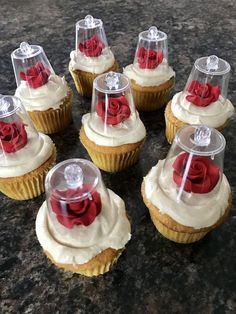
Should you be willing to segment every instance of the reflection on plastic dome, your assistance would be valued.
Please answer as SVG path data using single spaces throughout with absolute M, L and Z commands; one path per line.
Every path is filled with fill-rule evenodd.
M 163 167 L 160 179 L 164 187 L 167 183 L 167 178 L 171 178 L 174 186 L 176 202 L 181 200 L 190 205 L 195 194 L 217 193 L 222 179 L 223 171 L 224 152 L 225 146 L 225 140 L 221 133 L 216 130 L 203 125 L 197 126 L 187 126 L 179 130 L 171 147 Z M 167 185 L 165 189 L 169 189 Z
M 109 72 L 109 73 L 101 75 L 94 80 L 92 102 L 90 120 L 91 125 L 96 125 L 96 130 L 98 130 L 98 133 L 108 135 L 113 132 L 114 128 L 118 132 L 124 130 L 124 129 L 128 131 L 130 125 L 134 123 L 137 118 L 137 114 L 135 108 L 131 91 L 129 79 L 123 74 L 113 72 Z
M 51 169 L 46 178 L 45 187 L 49 214 L 51 218 L 50 220 L 54 227 L 64 234 L 64 228 L 58 227 L 58 223 L 67 229 L 71 229 L 78 225 L 89 226 L 96 218 L 100 213 L 102 209 L 102 199 L 109 208 L 110 200 L 109 194 L 103 183 L 99 170 L 89 161 L 81 159 L 70 159 L 56 165 L 53 169 Z
M 186 100 L 199 107 L 205 107 L 218 100 L 223 103 L 226 101 L 227 97 L 229 77 L 230 75 L 230 66 L 225 60 L 221 59 L 214 55 L 207 57 L 203 57 L 196 60 L 185 87 L 184 92 L 186 96 Z
M 21 102 L 18 98 L 13 96 L 1 95 L 0 98 L 0 166 L 11 166 L 13 163 L 15 166 L 17 160 L 22 161 L 22 158 L 25 158 L 25 149 L 30 153 L 32 158 L 35 154 L 34 151 L 30 151 L 31 143 L 37 142 L 38 138 L 38 133 L 35 129 L 26 111 Z M 25 148 L 24 151 L 21 149 Z

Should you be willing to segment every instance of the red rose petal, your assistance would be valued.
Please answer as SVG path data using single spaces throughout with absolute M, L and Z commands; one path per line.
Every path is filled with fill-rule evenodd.
M 108 105 L 107 112 L 105 112 L 105 102 L 99 101 L 96 106 L 96 111 L 98 115 L 99 116 L 100 116 L 105 123 L 109 125 L 116 125 L 130 117 L 131 112 L 128 103 L 127 99 L 123 96 L 119 96 L 121 97 L 113 98 L 115 97 L 110 97 L 108 101 Z
M 27 133 L 26 133 L 24 124 L 21 122 L 15 122 L 11 123 L 1 122 L 0 125 L 0 133 L 1 145 L 3 149 L 6 153 L 12 153 L 22 148 L 26 145 L 27 141 Z
M 109 125 L 116 125 L 120 123 L 122 121 L 120 120 L 119 120 L 118 116 L 108 116 L 106 120 L 104 122 Z
M 0 138 L 7 141 L 11 140 L 14 135 L 16 131 L 14 127 L 11 125 L 3 125 L 0 129 Z
M 176 185 L 180 187 L 182 183 L 182 176 L 180 175 L 175 171 L 173 173 L 173 179 L 176 184 Z M 192 185 L 190 180 L 186 179 L 185 184 L 183 188 L 184 188 L 184 191 L 189 192 L 191 192 L 191 189 Z
M 188 156 L 190 155 L 186 153 L 181 153 L 175 160 L 172 166 L 176 172 L 177 173 L 181 175 L 182 177 L 184 170 L 184 169 L 186 165 Z
M 193 93 L 196 88 L 197 90 L 200 84 L 197 80 L 192 80 L 187 89 L 188 92 Z
M 98 115 L 99 116 L 103 118 L 105 115 L 105 110 L 104 112 L 105 108 L 105 103 L 103 102 L 98 102 L 96 106 L 96 112 Z
M 214 101 L 215 103 L 216 99 L 217 101 L 220 95 L 220 91 L 221 93 L 219 86 L 212 86 L 211 90 L 211 94 L 213 98 L 212 101 L 213 103 Z
M 31 66 L 28 70 L 27 68 L 26 75 L 28 77 L 33 77 L 37 76 L 40 72 L 34 65 L 32 68 Z
M 196 88 L 195 86 L 194 92 L 196 95 L 202 97 L 200 98 L 205 98 L 209 96 L 210 90 L 210 86 L 207 84 L 199 84 Z
M 61 215 L 61 205 L 58 201 L 58 200 L 53 198 L 52 196 L 50 199 L 50 201 L 51 207 L 53 212 L 59 215 L 60 213 Z
M 128 102 L 126 98 L 127 97 L 121 96 L 119 98 L 118 96 L 118 100 L 122 103 L 122 105 L 130 106 L 128 104 Z
M 83 200 L 79 202 L 72 202 L 68 203 L 68 206 L 71 212 L 75 213 L 73 214 L 83 215 L 86 210 L 86 206 L 87 206 L 89 202 L 88 199 L 84 199 L 86 200 Z
M 191 162 L 184 187 L 185 192 L 202 193 L 207 193 L 211 191 L 216 185 L 219 179 L 220 171 L 219 167 L 212 162 L 208 157 L 202 156 L 193 156 Z M 173 180 L 177 186 L 181 186 L 188 155 L 187 153 L 182 153 L 177 156 L 172 166 L 174 167 L 173 176 Z
M 220 89 L 219 86 L 213 86 L 212 84 L 208 83 L 202 84 L 195 80 L 193 80 L 187 89 L 188 91 L 191 95 L 187 95 L 186 98 L 187 100 L 197 106 L 204 107 L 205 107 L 216 101 L 219 97 L 220 93 Z
M 87 56 L 90 57 L 97 57 L 102 54 L 102 50 L 105 46 L 101 40 L 95 35 L 89 39 L 84 42 L 85 43 L 80 43 L 78 49 Z
M 137 56 L 139 58 L 143 58 L 145 54 L 145 48 L 142 47 L 138 49 Z
M 22 72 L 20 72 L 20 75 L 21 79 L 26 80 L 28 83 L 30 87 L 35 88 L 42 86 L 48 82 L 48 79 L 50 75 L 50 70 L 47 68 L 45 68 L 42 62 L 37 62 L 36 65 L 31 67 L 27 69 L 26 73 Z
M 33 88 L 37 88 L 42 86 L 48 82 L 48 75 L 44 72 L 42 72 L 38 74 L 37 77 L 32 78 L 29 80 L 28 81 L 29 85 Z
M 205 99 L 200 97 L 201 96 L 191 95 L 187 95 L 186 98 L 187 100 L 197 106 L 204 107 L 208 106 L 212 101 L 212 97 L 206 98 Z
M 164 57 L 163 52 L 162 50 L 158 51 L 151 49 L 147 50 L 143 47 L 142 47 L 138 49 L 137 54 L 137 60 L 140 68 L 144 69 L 145 68 L 149 69 L 153 69 L 157 67 L 163 60 Z
M 195 159 L 194 162 L 192 162 L 188 172 L 188 177 L 192 182 L 197 183 L 200 179 L 200 181 L 206 176 L 207 172 L 207 166 L 200 160 Z
M 26 81 L 26 74 L 24 72 L 20 72 L 19 74 L 21 79 Z
M 93 222 L 96 217 L 101 211 L 101 200 L 100 196 L 98 192 L 94 191 L 91 195 L 91 199 L 87 198 L 79 202 L 70 202 L 66 203 L 66 202 L 59 201 L 52 196 L 50 202 L 52 210 L 56 215 L 59 222 L 66 227 L 71 229 L 75 225 L 79 225 L 81 224 L 87 226 Z M 66 195 L 70 195 L 70 197 L 77 196 L 91 190 L 91 185 L 85 183 L 85 185 L 76 189 L 69 189 L 65 192 L 56 192 L 56 194 Z
M 116 101 L 116 99 L 110 98 L 109 101 L 108 109 L 107 112 L 108 110 L 108 115 L 116 115 L 120 108 L 122 104 L 118 101 L 120 100 Z
M 210 177 L 208 176 L 204 176 L 206 177 L 202 178 L 202 182 L 194 184 L 192 184 L 192 190 L 190 190 L 194 193 L 197 193 L 202 194 L 207 193 L 212 189 Z

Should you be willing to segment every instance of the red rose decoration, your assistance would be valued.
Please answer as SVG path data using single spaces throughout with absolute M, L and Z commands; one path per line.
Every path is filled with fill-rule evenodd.
M 35 89 L 44 85 L 48 82 L 48 79 L 50 75 L 50 70 L 44 66 L 42 62 L 37 62 L 35 66 L 30 67 L 26 72 L 20 72 L 20 78 L 28 82 L 29 86 Z
M 143 69 L 147 68 L 148 69 L 153 69 L 157 67 L 158 65 L 162 63 L 164 57 L 163 52 L 162 50 L 158 51 L 152 50 L 146 50 L 146 49 L 142 47 L 143 48 L 139 48 L 137 54 L 139 67 Z
M 121 96 L 116 98 L 110 97 L 108 100 L 108 107 L 106 112 L 106 107 L 105 102 L 101 101 L 97 103 L 96 108 L 97 115 L 100 116 L 105 123 L 109 125 L 116 125 L 130 117 L 131 112 L 128 103 L 127 99 L 123 96 Z
M 0 122 L 0 140 L 2 148 L 6 153 L 12 153 L 22 148 L 26 145 L 27 141 L 27 133 L 26 133 L 24 124 L 20 121 L 17 121 L 12 123 Z
M 192 95 L 187 95 L 186 98 L 187 100 L 197 106 L 204 107 L 208 106 L 208 105 L 217 100 L 218 100 L 220 93 L 221 92 L 219 86 L 213 86 L 212 84 L 208 83 L 202 84 L 196 80 L 193 80 L 189 86 L 187 90 Z
M 79 50 L 83 53 L 88 57 L 97 57 L 101 55 L 102 51 L 102 50 L 105 46 L 101 40 L 95 35 L 90 38 L 91 39 L 86 40 L 83 44 L 81 42 L 79 45 Z
M 208 157 L 202 156 L 193 156 L 191 162 L 184 187 L 184 191 L 189 192 L 197 193 L 201 193 L 201 194 L 210 192 L 216 185 L 219 179 L 220 171 L 219 167 L 214 164 Z M 182 181 L 186 165 L 189 157 L 189 153 L 181 153 L 176 159 L 173 164 L 174 171 L 173 172 L 173 179 L 177 186 L 181 186 Z
M 56 215 L 59 222 L 67 228 L 71 229 L 75 225 L 82 225 L 86 226 L 90 225 L 101 211 L 101 207 L 102 207 L 100 195 L 97 191 L 91 192 L 91 197 L 85 199 L 81 201 L 73 202 L 69 202 L 59 201 L 55 198 L 53 196 L 50 198 L 50 202 L 52 210 Z M 76 189 L 69 189 L 66 191 L 60 193 L 61 197 L 70 198 L 76 195 L 83 194 L 91 190 L 91 186 L 88 184 L 83 185 L 83 186 Z

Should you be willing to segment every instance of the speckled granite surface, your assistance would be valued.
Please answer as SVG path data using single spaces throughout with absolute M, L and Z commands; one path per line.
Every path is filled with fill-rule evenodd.
M 0 194 L 0 286 L 1 296 L 0 313 L 135 313 L 236 313 L 236 210 L 234 204 L 230 220 L 195 245 L 177 245 L 163 238 L 155 229 L 150 220 L 148 212 L 141 200 L 139 191 L 142 178 L 157 161 L 165 157 L 169 147 L 164 136 L 164 126 L 163 111 L 140 115 L 147 128 L 147 140 L 139 163 L 126 171 L 116 174 L 102 173 L 105 183 L 125 200 L 128 213 L 132 220 L 132 240 L 128 243 L 127 248 L 112 271 L 97 278 L 86 278 L 56 269 L 45 257 L 36 238 L 34 226 L 36 214 L 45 196 L 25 202 L 13 201 Z M 176 92 L 183 88 L 194 61 L 199 56 L 217 54 L 231 63 L 233 74 L 236 67 L 236 42 L 234 34 L 236 26 L 236 5 L 234 0 L 196 1 L 191 0 L 127 1 L 97 1 L 73 0 L 9 1 L 1 0 L 0 73 L 0 93 L 13 95 L 15 87 L 14 76 L 9 55 L 23 40 L 42 45 L 56 72 L 65 75 L 71 87 L 76 91 L 67 69 L 70 51 L 74 48 L 75 22 L 89 13 L 103 20 L 108 40 L 121 66 L 125 66 L 132 61 L 138 33 L 154 24 L 169 35 L 169 51 L 170 61 L 177 73 Z M 89 157 L 78 140 L 81 116 L 90 109 L 90 100 L 79 97 L 75 92 L 73 112 L 74 121 L 66 131 L 52 137 L 58 148 L 58 162 L 71 157 Z M 236 191 L 235 147 L 236 141 L 234 136 L 236 129 L 234 117 L 224 134 L 227 142 L 225 161 L 225 172 L 231 184 L 234 198 Z M 236 74 L 231 77 L 229 88 L 229 97 L 236 105 Z

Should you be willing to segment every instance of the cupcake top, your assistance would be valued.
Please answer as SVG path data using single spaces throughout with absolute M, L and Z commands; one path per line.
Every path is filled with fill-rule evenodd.
M 187 100 L 187 96 L 191 94 L 187 93 L 189 92 L 183 91 L 174 95 L 173 99 L 171 101 L 171 109 L 175 117 L 184 122 L 190 124 L 206 124 L 212 127 L 217 128 L 224 125 L 227 121 L 234 113 L 234 107 L 230 100 L 226 99 L 225 101 L 220 95 L 217 100 L 212 102 L 209 106 L 204 107 L 200 107 Z
M 159 209 L 161 213 L 166 214 L 179 223 L 197 229 L 211 226 L 215 224 L 224 213 L 228 205 L 231 192 L 229 184 L 223 172 L 223 158 L 225 145 L 225 141 L 222 135 L 217 131 L 204 126 L 188 126 L 179 130 L 173 143 L 166 159 L 158 162 L 151 170 L 144 179 L 146 196 L 151 202 L 155 206 Z
M 105 188 L 99 171 L 90 161 L 79 159 L 73 159 L 62 162 L 56 166 L 48 173 L 45 184 L 45 189 L 47 192 L 47 203 L 45 202 L 39 211 L 36 223 L 36 231 L 39 240 L 44 249 L 50 253 L 55 261 L 68 264 L 73 263 L 81 264 L 85 263 L 107 248 L 122 249 L 131 237 L 130 232 L 130 224 L 126 215 L 124 203 L 115 193 Z
M 52 154 L 54 145 L 51 139 L 47 136 L 36 131 L 30 119 L 21 102 L 18 98 L 11 96 L 1 96 L 0 101 L 0 176 L 3 178 L 21 176 L 31 171 L 36 169 L 44 163 Z
M 186 85 L 184 91 L 177 93 L 173 98 L 171 102 L 171 108 L 175 117 L 184 122 L 190 124 L 196 124 L 203 123 L 216 128 L 224 125 L 229 118 L 234 114 L 234 107 L 231 102 L 227 98 L 228 86 L 230 71 L 230 65 L 226 61 L 215 56 L 210 56 L 208 57 L 203 57 L 196 60 L 193 68 Z
M 11 56 L 17 85 L 15 95 L 21 99 L 27 111 L 32 111 L 36 110 L 43 111 L 50 109 L 56 109 L 60 107 L 68 93 L 69 89 L 65 79 L 56 75 L 51 66 L 46 56 L 42 47 L 34 45 L 30 45 L 25 42 L 21 43 L 19 48 L 12 52 Z
M 154 25 L 146 31 L 140 33 L 137 47 L 133 63 L 129 65 L 124 68 L 124 74 L 141 86 L 158 86 L 166 82 L 176 75 L 172 68 L 168 64 L 168 58 L 167 35 L 163 32 L 159 31 Z
M 134 143 L 138 142 L 144 139 L 146 132 L 145 128 L 135 108 L 130 87 L 129 79 L 123 74 L 112 72 L 108 72 L 110 73 L 101 75 L 94 80 L 91 112 L 83 116 L 82 121 L 85 133 L 89 139 L 98 145 L 105 146 L 117 146 L 125 144 Z
M 87 15 L 85 19 L 81 20 L 76 23 L 76 45 L 75 50 L 71 52 L 70 57 L 71 58 L 69 66 L 72 71 L 78 69 L 87 72 L 98 74 L 102 73 L 106 71 L 111 68 L 115 61 L 114 55 L 111 50 L 108 46 L 106 37 L 103 25 L 103 22 L 99 19 L 94 19 L 91 15 Z

